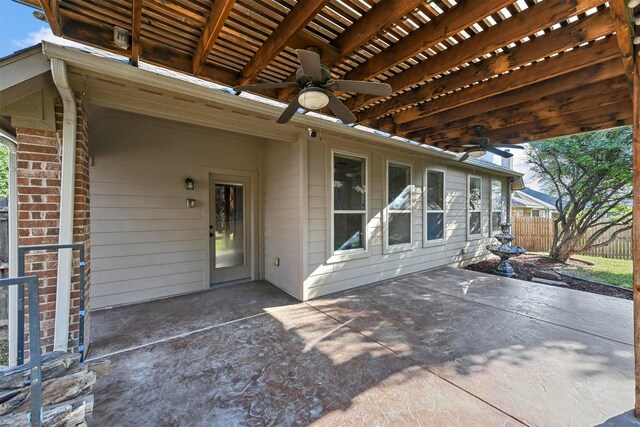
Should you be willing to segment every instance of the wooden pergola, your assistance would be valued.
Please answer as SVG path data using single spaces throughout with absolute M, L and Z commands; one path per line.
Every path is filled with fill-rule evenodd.
M 359 123 L 455 152 L 474 135 L 474 128 L 482 125 L 493 143 L 519 143 L 613 127 L 634 124 L 634 171 L 636 190 L 634 198 L 634 274 L 636 358 L 636 410 L 640 415 L 640 130 L 640 59 L 636 39 L 640 12 L 639 0 L 446 0 L 138 0 L 20 0 L 43 10 L 54 34 L 129 57 L 132 67 L 143 61 L 231 86 L 253 82 L 293 81 L 298 64 L 294 49 L 317 47 L 322 53 L 322 63 L 331 69 L 333 78 L 385 82 L 392 86 L 392 96 L 381 98 L 343 93 L 338 95 L 356 115 Z M 114 41 L 114 26 L 130 33 L 127 48 L 119 48 Z M 264 93 L 274 99 L 287 100 L 296 94 L 287 89 Z

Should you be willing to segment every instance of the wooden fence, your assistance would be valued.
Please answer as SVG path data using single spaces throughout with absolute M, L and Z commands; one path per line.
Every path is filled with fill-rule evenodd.
M 515 244 L 524 248 L 529 252 L 547 252 L 550 250 L 553 237 L 553 219 L 537 217 L 512 217 L 512 234 L 516 237 Z M 632 255 L 632 241 L 631 230 L 627 230 L 619 234 L 613 242 L 606 246 L 594 248 L 581 253 L 585 255 L 590 255 L 609 258 L 622 259 L 630 260 Z M 598 241 L 599 242 L 608 240 L 612 234 L 617 228 L 613 228 L 605 233 Z M 586 239 L 584 237 L 579 244 L 583 244 Z

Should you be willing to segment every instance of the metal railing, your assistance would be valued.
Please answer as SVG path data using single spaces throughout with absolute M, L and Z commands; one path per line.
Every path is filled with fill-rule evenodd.
M 41 426 L 43 414 L 42 411 L 42 385 L 41 362 L 40 335 L 40 326 L 38 284 L 38 276 L 23 276 L 21 277 L 0 279 L 0 286 L 19 286 L 19 295 L 21 295 L 24 304 L 24 284 L 28 285 L 29 326 L 30 352 L 31 406 L 31 426 Z M 22 337 L 22 346 L 24 346 L 24 337 Z M 21 324 L 24 332 L 24 323 Z
M 79 264 L 80 269 L 79 282 L 79 320 L 78 343 L 78 349 L 82 362 L 84 358 L 84 340 L 85 306 L 85 253 L 84 244 L 80 243 L 75 244 L 53 245 L 42 245 L 22 246 L 18 248 L 18 276 L 24 276 L 25 272 L 25 254 L 30 251 L 41 250 L 55 250 L 64 249 L 79 250 Z M 24 364 L 24 291 L 22 287 L 18 293 L 18 314 L 17 329 L 18 339 L 17 364 Z M 31 304 L 31 298 L 29 298 L 29 304 Z

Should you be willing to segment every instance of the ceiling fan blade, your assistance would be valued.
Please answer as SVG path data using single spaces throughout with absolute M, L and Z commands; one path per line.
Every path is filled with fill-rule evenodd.
M 461 162 L 465 161 L 469 156 L 469 153 L 467 152 L 465 152 L 463 156 L 459 158 L 459 160 L 457 161 Z
M 316 53 L 309 50 L 303 49 L 296 49 L 296 53 L 299 61 L 304 74 L 309 76 L 317 80 L 322 80 L 322 71 L 321 67 L 320 56 Z
M 291 119 L 298 109 L 302 108 L 301 107 L 297 97 L 295 97 L 277 120 L 277 123 L 283 124 L 287 123 Z
M 329 100 L 328 107 L 335 115 L 339 119 L 345 124 L 355 123 L 357 119 L 349 109 L 336 97 L 332 93 L 328 92 Z
M 519 149 L 524 149 L 525 147 L 519 145 L 505 144 L 493 144 L 494 147 L 510 148 Z
M 252 91 L 256 90 L 277 89 L 293 87 L 297 87 L 299 85 L 295 82 L 277 82 L 273 83 L 267 83 L 237 86 L 233 87 L 234 92 Z
M 350 80 L 331 80 L 326 84 L 330 89 L 346 92 L 354 92 L 362 94 L 381 96 L 390 96 L 392 92 L 392 89 L 390 85 L 386 83 L 380 83 L 360 81 Z
M 513 154 L 509 152 L 498 149 L 493 146 L 489 145 L 485 147 L 484 147 L 486 151 L 493 153 L 504 158 L 508 158 L 513 157 Z

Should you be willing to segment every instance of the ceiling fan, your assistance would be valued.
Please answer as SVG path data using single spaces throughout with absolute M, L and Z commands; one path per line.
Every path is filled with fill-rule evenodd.
M 296 71 L 296 82 L 289 82 L 269 83 L 237 86 L 232 89 L 237 92 L 251 90 L 294 88 L 299 88 L 299 93 L 293 100 L 278 119 L 278 123 L 287 123 L 293 116 L 298 109 L 303 108 L 309 110 L 319 110 L 327 106 L 337 118 L 346 124 L 354 123 L 357 119 L 349 109 L 333 94 L 333 90 L 380 96 L 390 96 L 392 91 L 390 84 L 348 80 L 331 80 L 331 72 L 329 68 L 321 64 L 319 53 L 311 49 L 297 49 L 296 53 L 301 67 Z
M 507 148 L 524 149 L 524 147 L 519 145 L 505 144 L 491 144 L 489 138 L 482 136 L 486 129 L 482 126 L 476 126 L 475 129 L 476 137 L 472 138 L 467 144 L 460 145 L 464 148 L 464 155 L 458 160 L 462 162 L 466 160 L 470 157 L 478 158 L 483 156 L 488 152 L 495 154 L 504 158 L 508 158 L 513 157 L 513 154 L 507 151 L 498 149 L 497 147 Z

